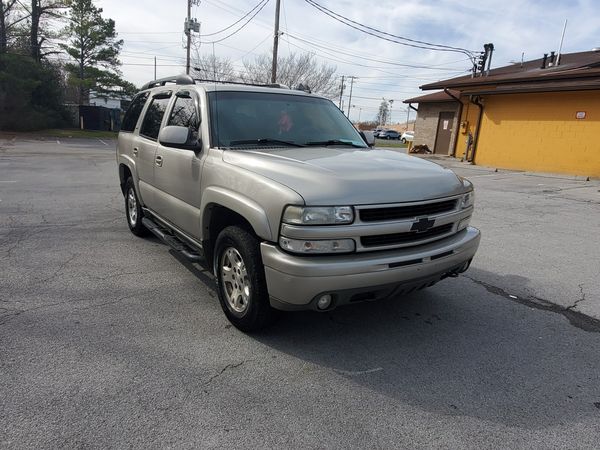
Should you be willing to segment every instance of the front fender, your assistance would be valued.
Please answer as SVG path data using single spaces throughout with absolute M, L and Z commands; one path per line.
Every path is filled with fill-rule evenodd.
M 265 240 L 274 241 L 274 235 L 271 229 L 267 213 L 258 203 L 242 194 L 230 190 L 223 187 L 212 186 L 205 189 L 202 196 L 201 207 L 201 219 L 203 226 L 203 230 L 207 230 L 211 215 L 207 213 L 208 205 L 216 204 L 227 208 L 241 215 L 249 222 L 257 236 Z

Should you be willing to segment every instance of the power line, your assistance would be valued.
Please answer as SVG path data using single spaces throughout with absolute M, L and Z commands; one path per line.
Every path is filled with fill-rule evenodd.
M 359 56 L 363 59 L 375 62 L 380 63 L 402 67 L 408 68 L 425 69 L 429 70 L 446 71 L 457 71 L 453 69 L 438 68 L 434 66 L 422 65 L 415 65 L 399 63 L 389 61 L 385 61 L 367 57 Z M 339 50 L 333 49 L 327 47 L 298 37 L 289 33 L 286 35 L 292 38 L 314 46 L 320 48 L 328 49 L 343 54 L 347 56 L 355 57 L 358 55 Z
M 429 50 L 463 53 L 472 57 L 476 52 L 461 48 L 426 42 L 395 35 L 374 28 L 355 21 L 331 10 L 317 3 L 313 0 L 305 0 L 306 3 L 337 21 L 342 23 L 352 28 L 380 39 L 395 43 L 401 45 Z M 387 38 L 383 36 L 389 36 L 395 39 Z M 398 42 L 400 40 L 407 42 Z
M 257 4 L 249 11 L 243 16 L 235 22 L 227 27 L 224 28 L 218 31 L 212 33 L 202 34 L 201 33 L 200 37 L 214 36 L 213 35 L 219 34 L 231 28 L 236 25 L 251 14 L 253 12 L 264 2 L 268 2 L 270 0 L 260 0 L 258 4 Z
M 231 33 L 223 38 L 213 41 L 205 41 L 202 43 L 210 44 L 214 44 L 219 43 L 238 33 L 239 32 L 248 25 L 261 10 L 269 3 L 269 0 L 265 0 L 262 4 L 259 9 L 255 11 L 253 15 L 249 17 L 247 21 L 239 28 L 235 31 Z

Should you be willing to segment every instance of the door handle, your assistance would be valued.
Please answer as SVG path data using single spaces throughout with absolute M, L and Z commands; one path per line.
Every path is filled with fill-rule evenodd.
M 155 157 L 155 162 L 157 166 L 162 166 L 163 162 L 163 160 L 162 156 L 159 155 Z
M 133 155 L 136 156 L 138 155 L 138 151 L 139 151 L 138 147 L 134 147 L 133 150 Z

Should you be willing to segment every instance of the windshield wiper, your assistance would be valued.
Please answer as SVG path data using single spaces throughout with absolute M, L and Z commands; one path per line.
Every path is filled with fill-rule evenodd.
M 258 145 L 263 144 L 279 144 L 296 147 L 304 147 L 304 145 L 290 141 L 282 140 L 267 138 L 262 138 L 258 139 L 236 140 L 230 141 L 229 146 L 247 145 L 252 144 Z
M 308 146 L 317 146 L 340 145 L 344 145 L 351 146 L 357 148 L 366 148 L 366 146 L 355 143 L 351 141 L 334 139 L 330 139 L 332 140 L 316 141 L 306 142 L 305 145 Z

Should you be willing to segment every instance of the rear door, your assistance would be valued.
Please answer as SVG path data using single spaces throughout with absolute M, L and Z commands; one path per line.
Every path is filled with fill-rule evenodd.
M 139 134 L 134 145 L 133 151 L 136 156 L 138 172 L 140 192 L 145 205 L 151 209 L 155 209 L 156 195 L 155 178 L 154 174 L 156 163 L 156 150 L 158 142 L 158 136 L 165 112 L 171 99 L 172 91 L 161 91 L 153 95 L 146 109 L 145 114 L 140 127 Z
M 204 154 L 200 149 L 192 150 L 163 146 L 159 142 L 156 152 L 156 159 L 160 159 L 160 164 L 155 165 L 155 175 L 156 195 L 155 209 L 158 214 L 193 237 L 200 238 L 200 213 L 202 164 L 204 160 Z M 195 91 L 183 89 L 176 94 L 171 107 L 165 121 L 165 126 L 181 126 L 189 129 L 188 145 L 194 145 L 200 137 L 200 99 Z

